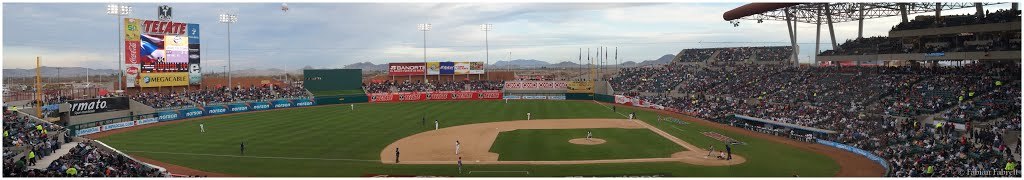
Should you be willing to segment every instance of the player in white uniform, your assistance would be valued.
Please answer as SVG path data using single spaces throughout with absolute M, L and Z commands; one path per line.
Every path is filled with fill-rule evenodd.
M 204 123 L 201 123 L 199 126 L 201 130 L 202 133 L 205 133 Z
M 354 104 L 350 104 L 351 110 L 354 110 Z
M 588 130 L 587 136 L 587 140 L 590 140 L 592 136 L 592 133 L 589 131 Z
M 634 117 L 634 114 L 632 113 L 629 114 L 629 118 L 631 121 Z
M 460 142 L 458 141 L 456 141 L 455 146 L 455 154 L 457 155 L 459 154 L 460 146 Z
M 531 114 L 529 111 L 527 114 L 527 119 L 530 120 L 531 120 Z

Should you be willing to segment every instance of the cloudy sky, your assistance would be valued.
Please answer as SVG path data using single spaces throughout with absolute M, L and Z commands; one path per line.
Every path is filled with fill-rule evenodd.
M 201 24 L 203 70 L 220 70 L 227 60 L 227 25 L 216 22 L 219 12 L 231 11 L 239 14 L 239 21 L 231 26 L 233 69 L 266 68 L 296 69 L 307 65 L 325 68 L 337 68 L 357 62 L 381 63 L 410 61 L 419 62 L 423 57 L 423 32 L 417 30 L 417 23 L 431 23 L 433 29 L 426 34 L 428 61 L 485 61 L 484 34 L 478 26 L 484 23 L 494 24 L 494 30 L 489 33 L 490 61 L 507 60 L 511 51 L 511 59 L 535 59 L 551 62 L 576 61 L 579 49 L 594 48 L 600 46 L 619 47 L 619 59 L 626 61 L 655 59 L 664 54 L 677 54 L 681 49 L 738 46 L 762 46 L 789 45 L 785 22 L 767 21 L 761 24 L 746 20 L 737 28 L 722 19 L 722 13 L 746 3 L 639 3 L 621 4 L 599 3 L 488 3 L 482 4 L 460 3 L 392 3 L 380 4 L 358 3 L 288 3 L 290 11 L 282 12 L 280 3 L 173 4 L 175 21 Z M 3 3 L 3 68 L 32 68 L 34 56 L 43 56 L 45 66 L 77 66 L 95 68 L 116 68 L 117 48 L 116 17 L 104 13 L 106 4 L 98 3 Z M 800 60 L 809 62 L 813 54 L 814 24 L 799 24 Z M 883 35 L 899 21 L 899 17 L 866 20 L 864 37 Z M 132 18 L 156 19 L 157 3 L 130 3 L 134 10 Z M 837 38 L 841 42 L 857 36 L 857 22 L 835 24 Z M 827 40 L 827 30 L 823 27 L 822 50 L 830 49 Z M 942 14 L 969 14 L 973 9 L 946 11 Z M 1009 8 L 1009 4 L 987 7 L 987 9 Z

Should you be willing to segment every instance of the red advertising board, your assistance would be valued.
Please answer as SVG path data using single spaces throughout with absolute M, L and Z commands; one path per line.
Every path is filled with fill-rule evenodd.
M 446 91 L 424 92 L 410 92 L 388 93 L 375 93 L 367 94 L 370 102 L 390 102 L 413 101 L 436 100 L 470 100 L 493 99 L 500 99 L 503 97 L 501 91 L 495 90 L 485 90 L 483 91 Z
M 422 75 L 426 73 L 425 63 L 389 63 L 389 75 L 394 76 L 399 76 L 418 75 Z

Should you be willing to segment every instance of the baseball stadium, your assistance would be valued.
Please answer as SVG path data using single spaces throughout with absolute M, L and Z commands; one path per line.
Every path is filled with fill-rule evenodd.
M 495 25 L 471 20 L 473 31 L 446 31 L 444 16 L 434 17 L 438 24 L 422 23 L 402 31 L 410 53 L 377 57 L 345 55 L 361 48 L 295 48 L 284 42 L 255 45 L 263 37 L 286 42 L 287 37 L 271 37 L 263 33 L 333 33 L 326 31 L 255 25 L 250 21 L 310 17 L 308 11 L 339 6 L 392 9 L 417 8 L 459 11 L 462 4 L 448 5 L 328 3 L 255 3 L 202 15 L 211 4 L 137 3 L 108 4 L 4 3 L 4 37 L 4 49 L 3 177 L 597 177 L 1020 177 L 1021 81 L 1021 18 L 1017 2 L 810 2 L 717 4 L 724 10 L 703 12 L 717 23 L 705 25 L 746 34 L 788 31 L 760 36 L 782 37 L 783 42 L 757 43 L 726 39 L 705 39 L 697 43 L 592 43 L 542 46 L 546 51 L 559 52 L 558 64 L 531 65 L 512 59 L 510 49 L 531 37 L 519 29 L 502 32 Z M 117 48 L 82 47 L 108 54 L 97 67 L 108 67 L 116 52 L 116 68 L 110 71 L 72 66 L 78 62 L 56 55 L 7 56 L 37 44 L 17 39 L 32 31 L 8 27 L 46 25 L 43 21 L 18 20 L 19 13 L 39 8 L 64 7 L 105 8 L 108 15 L 96 19 L 117 19 L 117 28 L 99 27 L 102 34 L 118 34 Z M 586 7 L 616 12 L 634 7 L 655 9 L 663 4 L 543 4 L 518 9 L 533 12 Z M 346 66 L 318 65 L 306 55 L 263 62 L 249 59 L 296 51 L 350 63 L 368 61 Z M 667 56 L 642 63 L 619 55 L 649 46 L 669 49 Z M 430 47 L 433 41 L 463 41 L 458 39 L 431 40 L 427 32 L 446 37 L 473 36 L 473 46 Z M 320 41 L 375 40 L 341 32 L 309 40 Z M 282 68 L 314 64 L 300 69 L 261 74 L 252 69 L 231 69 L 232 64 L 239 67 Z M 517 16 L 525 19 L 484 18 L 496 22 L 534 21 L 535 16 Z M 57 22 L 91 21 L 91 15 Z M 668 3 L 672 7 L 704 6 L 700 4 Z M 663 36 L 690 31 L 665 30 Z M 231 49 L 233 24 L 237 47 Z M 479 8 L 487 9 L 504 4 L 483 4 Z M 267 14 L 252 9 L 271 7 Z M 231 50 L 237 50 L 235 63 L 231 61 Z M 388 37 L 387 30 L 371 33 Z M 350 16 L 371 10 L 352 10 Z M 629 15 L 627 21 L 644 21 Z M 382 19 L 371 24 L 391 24 Z

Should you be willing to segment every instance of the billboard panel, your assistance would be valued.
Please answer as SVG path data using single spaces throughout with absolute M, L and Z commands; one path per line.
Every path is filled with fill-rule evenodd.
M 200 44 L 189 44 L 188 57 L 189 80 L 189 84 L 194 85 L 201 84 L 202 77 L 201 73 L 200 64 L 201 59 L 200 52 Z
M 593 93 L 594 91 L 594 83 L 590 81 L 571 81 L 567 82 L 567 88 L 569 93 Z
M 125 18 L 126 58 L 125 77 L 127 87 L 136 87 L 184 86 L 190 84 L 197 84 L 201 83 L 199 44 L 199 25 L 182 23 L 178 22 L 146 20 L 129 18 Z M 162 81 L 155 83 L 153 78 L 169 78 L 173 81 Z M 183 78 L 179 78 L 182 73 L 186 74 Z
M 445 75 L 449 75 L 454 74 L 455 70 L 455 63 L 453 62 L 439 62 L 440 68 L 440 74 Z
M 396 76 L 419 75 L 423 75 L 426 71 L 424 63 L 389 63 L 389 75 Z
M 84 100 L 76 100 L 66 101 L 69 105 L 68 111 L 71 116 L 75 116 L 87 114 L 115 111 L 125 110 L 129 109 L 129 102 L 127 97 L 114 97 L 112 98 L 86 99 Z
M 460 75 L 465 74 L 469 74 L 470 72 L 470 63 L 468 62 L 455 62 L 454 67 L 455 74 Z
M 164 73 L 141 73 L 139 85 L 142 87 L 152 87 L 175 86 L 185 86 L 189 84 L 189 72 L 166 72 Z
M 471 62 L 470 65 L 471 65 L 470 70 L 470 74 L 483 74 L 485 73 L 484 69 L 485 63 L 483 62 Z
M 440 66 L 439 62 L 428 62 L 426 63 L 427 73 L 429 75 L 439 75 L 440 73 Z

